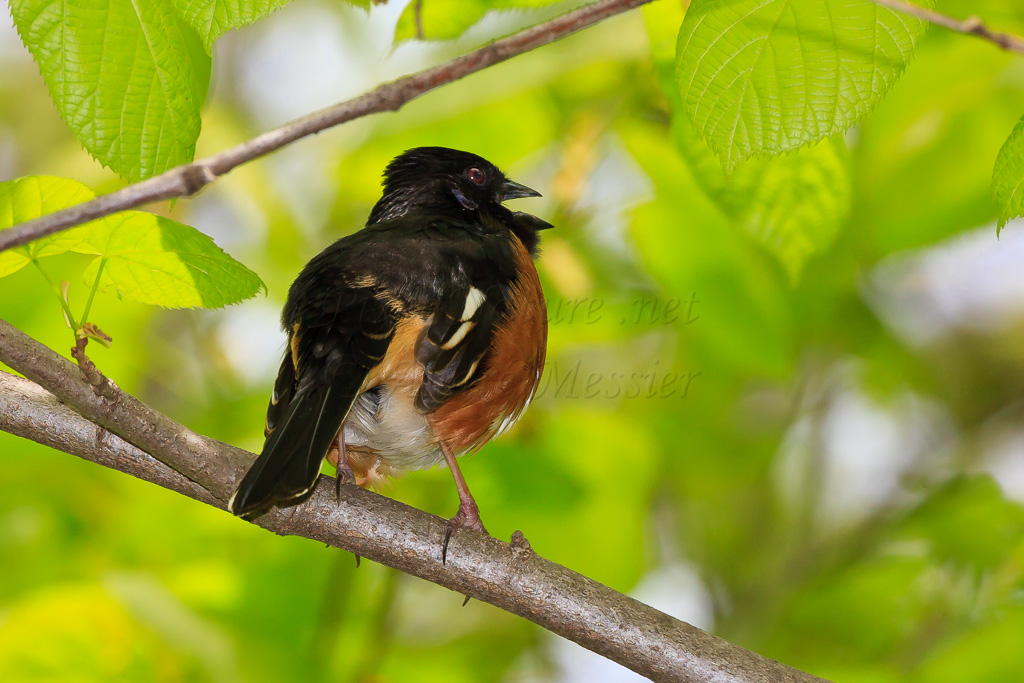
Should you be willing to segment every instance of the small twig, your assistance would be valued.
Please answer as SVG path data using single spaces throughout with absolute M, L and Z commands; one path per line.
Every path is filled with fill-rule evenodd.
M 93 362 L 84 352 L 89 339 L 84 333 L 77 337 L 75 346 L 71 348 L 71 356 L 77 361 L 83 380 L 89 384 L 96 395 L 112 401 L 116 401 L 118 394 L 112 382 L 101 373 Z
M 1024 55 L 1024 38 L 1004 32 L 995 31 L 987 27 L 979 17 L 974 16 L 961 20 L 903 0 L 872 0 L 877 4 L 902 13 L 910 15 L 957 33 L 975 36 L 991 42 L 1004 50 Z
M 600 0 L 496 41 L 439 65 L 382 85 L 365 94 L 300 118 L 212 156 L 168 170 L 164 173 L 78 205 L 25 222 L 0 232 L 0 252 L 95 219 L 162 200 L 191 196 L 238 166 L 271 153 L 297 140 L 349 121 L 371 114 L 397 110 L 420 95 L 523 53 L 552 42 L 608 18 L 645 4 L 653 0 Z

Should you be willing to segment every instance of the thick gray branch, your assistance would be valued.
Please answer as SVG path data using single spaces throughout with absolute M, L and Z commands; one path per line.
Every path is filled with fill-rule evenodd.
M 220 507 L 219 501 L 204 488 L 102 427 L 84 418 L 37 384 L 23 378 L 0 371 L 0 430 L 29 439 L 50 447 L 157 484 L 203 502 Z
M 304 536 L 360 555 L 517 614 L 656 681 L 684 681 L 690 683 L 811 683 L 823 680 L 737 647 L 535 554 L 525 542 L 509 544 L 473 531 L 461 530 L 453 538 L 446 566 L 439 560 L 445 520 L 352 485 L 343 487 L 340 500 L 335 499 L 333 478 L 323 476 L 310 499 L 294 510 L 274 510 L 256 522 L 277 534 Z M 160 485 L 221 508 L 253 455 L 244 451 L 198 435 L 114 387 L 116 404 L 95 395 L 73 364 L 0 319 L 0 361 L 26 376 L 28 380 L 0 372 L 0 428 Z
M 210 157 L 174 168 L 164 173 L 87 202 L 31 220 L 0 232 L 0 252 L 103 216 L 167 199 L 190 196 L 238 166 L 271 153 L 297 140 L 351 120 L 371 114 L 397 110 L 412 99 L 441 86 L 561 38 L 613 16 L 647 3 L 652 0 L 599 0 L 538 25 L 526 29 L 436 66 L 382 85 L 360 96 L 302 117 Z

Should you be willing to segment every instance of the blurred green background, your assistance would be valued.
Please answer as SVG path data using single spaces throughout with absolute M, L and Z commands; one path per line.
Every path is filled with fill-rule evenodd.
M 683 5 L 664 0 L 429 94 L 398 112 L 355 121 L 237 170 L 195 199 L 156 209 L 205 232 L 266 280 L 269 294 L 220 311 L 166 311 L 99 296 L 92 317 L 115 341 L 91 356 L 119 385 L 198 432 L 256 451 L 261 443 L 265 406 L 284 341 L 276 320 L 288 286 L 303 264 L 328 243 L 360 227 L 379 192 L 379 171 L 407 147 L 438 144 L 475 151 L 546 196 L 517 205 L 554 223 L 538 265 L 550 309 L 549 365 L 538 398 L 517 428 L 462 465 L 490 532 L 505 539 L 521 528 L 539 553 L 759 653 L 837 681 L 985 682 L 1024 681 L 1024 377 L 1024 224 L 1010 224 L 997 241 L 989 183 L 996 151 L 1024 110 L 1024 63 L 980 41 L 931 30 L 898 87 L 845 140 L 849 204 L 836 243 L 809 261 L 796 281 L 737 226 L 696 174 L 691 133 L 661 85 Z M 304 539 L 276 537 L 219 511 L 61 453 L 0 433 L 0 681 L 628 681 L 635 675 L 519 619 L 456 594 Z M 197 156 L 205 156 L 290 119 L 549 15 L 554 9 L 489 16 L 456 43 L 391 43 L 401 4 L 362 10 L 337 2 L 298 0 L 265 21 L 218 41 Z M 5 18 L 0 21 L 0 180 L 31 174 L 61 174 L 106 192 L 121 182 L 90 159 L 62 123 L 27 52 Z M 39 273 L 25 269 L 0 281 L 0 316 L 65 354 L 73 339 Z M 446 517 L 457 505 L 448 471 L 415 472 L 384 493 Z M 938 8 L 956 15 L 980 14 L 997 26 L 1024 32 L 1024 10 L 1016 0 L 939 0 Z M 81 295 L 82 256 L 51 259 L 48 272 L 73 283 L 72 302 Z

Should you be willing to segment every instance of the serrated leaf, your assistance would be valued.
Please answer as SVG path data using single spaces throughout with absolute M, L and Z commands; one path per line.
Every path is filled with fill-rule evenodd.
M 105 263 L 99 280 L 101 289 L 114 286 L 119 297 L 126 300 L 171 308 L 194 307 L 216 308 L 241 301 L 266 288 L 257 275 L 221 250 L 209 237 L 191 227 L 145 212 L 125 212 L 108 218 L 102 223 L 93 225 L 87 238 L 77 245 L 73 251 L 98 256 L 86 270 L 83 276 L 88 287 L 94 282 L 100 263 Z
M 808 259 L 832 245 L 850 212 L 852 198 L 852 182 L 844 148 L 839 140 L 824 142 L 775 159 L 750 160 L 728 177 L 706 146 L 697 139 L 688 122 L 684 119 L 676 122 L 675 136 L 680 152 L 687 160 L 695 178 L 707 193 L 737 225 L 776 257 L 789 275 L 791 282 L 795 282 Z
M 184 21 L 196 31 L 202 40 L 207 54 L 211 53 L 213 45 L 218 38 L 228 31 L 247 26 L 282 8 L 289 0 L 172 0 L 175 8 Z
M 775 155 L 845 132 L 879 102 L 909 62 L 926 27 L 922 21 L 863 0 L 693 0 L 686 14 L 677 42 L 676 78 L 686 112 L 702 139 L 714 150 L 728 171 L 746 159 L 758 155 Z M 930 7 L 933 0 L 920 0 L 919 4 Z
M 11 11 L 18 32 L 37 63 L 60 114 L 91 156 L 133 182 L 161 173 L 171 167 L 191 161 L 200 129 L 199 96 L 205 90 L 204 75 L 208 79 L 209 59 L 188 49 L 189 40 L 196 40 L 174 12 L 168 0 L 12 0 Z
M 61 209 L 67 208 L 94 198 L 93 192 L 87 187 L 76 181 L 59 177 L 38 175 L 25 177 L 0 183 L 0 230 L 9 228 L 15 225 Z M 67 252 L 81 240 L 88 227 L 79 226 L 0 253 L 0 277 L 14 273 L 30 263 L 33 259 Z
M 541 7 L 552 4 L 559 0 L 422 0 L 418 5 L 415 0 L 407 5 L 396 26 L 394 39 L 395 43 L 418 38 L 416 15 L 418 7 L 424 40 L 451 40 L 457 38 L 478 22 L 490 11 Z
M 998 153 L 994 169 L 992 183 L 994 195 L 999 208 L 999 216 L 997 232 L 1003 228 L 1010 219 L 1024 215 L 1024 117 L 1016 125 Z

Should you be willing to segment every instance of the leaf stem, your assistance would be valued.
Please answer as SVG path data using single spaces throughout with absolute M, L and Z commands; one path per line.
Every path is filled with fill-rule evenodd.
M 93 284 L 86 303 L 81 319 L 83 324 L 87 322 L 91 308 L 106 261 L 106 257 L 101 257 L 101 258 Z
M 73 331 L 77 337 L 79 326 L 75 319 L 69 306 L 62 295 L 60 289 L 48 275 L 37 260 L 33 258 L 32 262 L 43 277 L 50 286 L 59 301 L 64 312 L 67 317 Z

